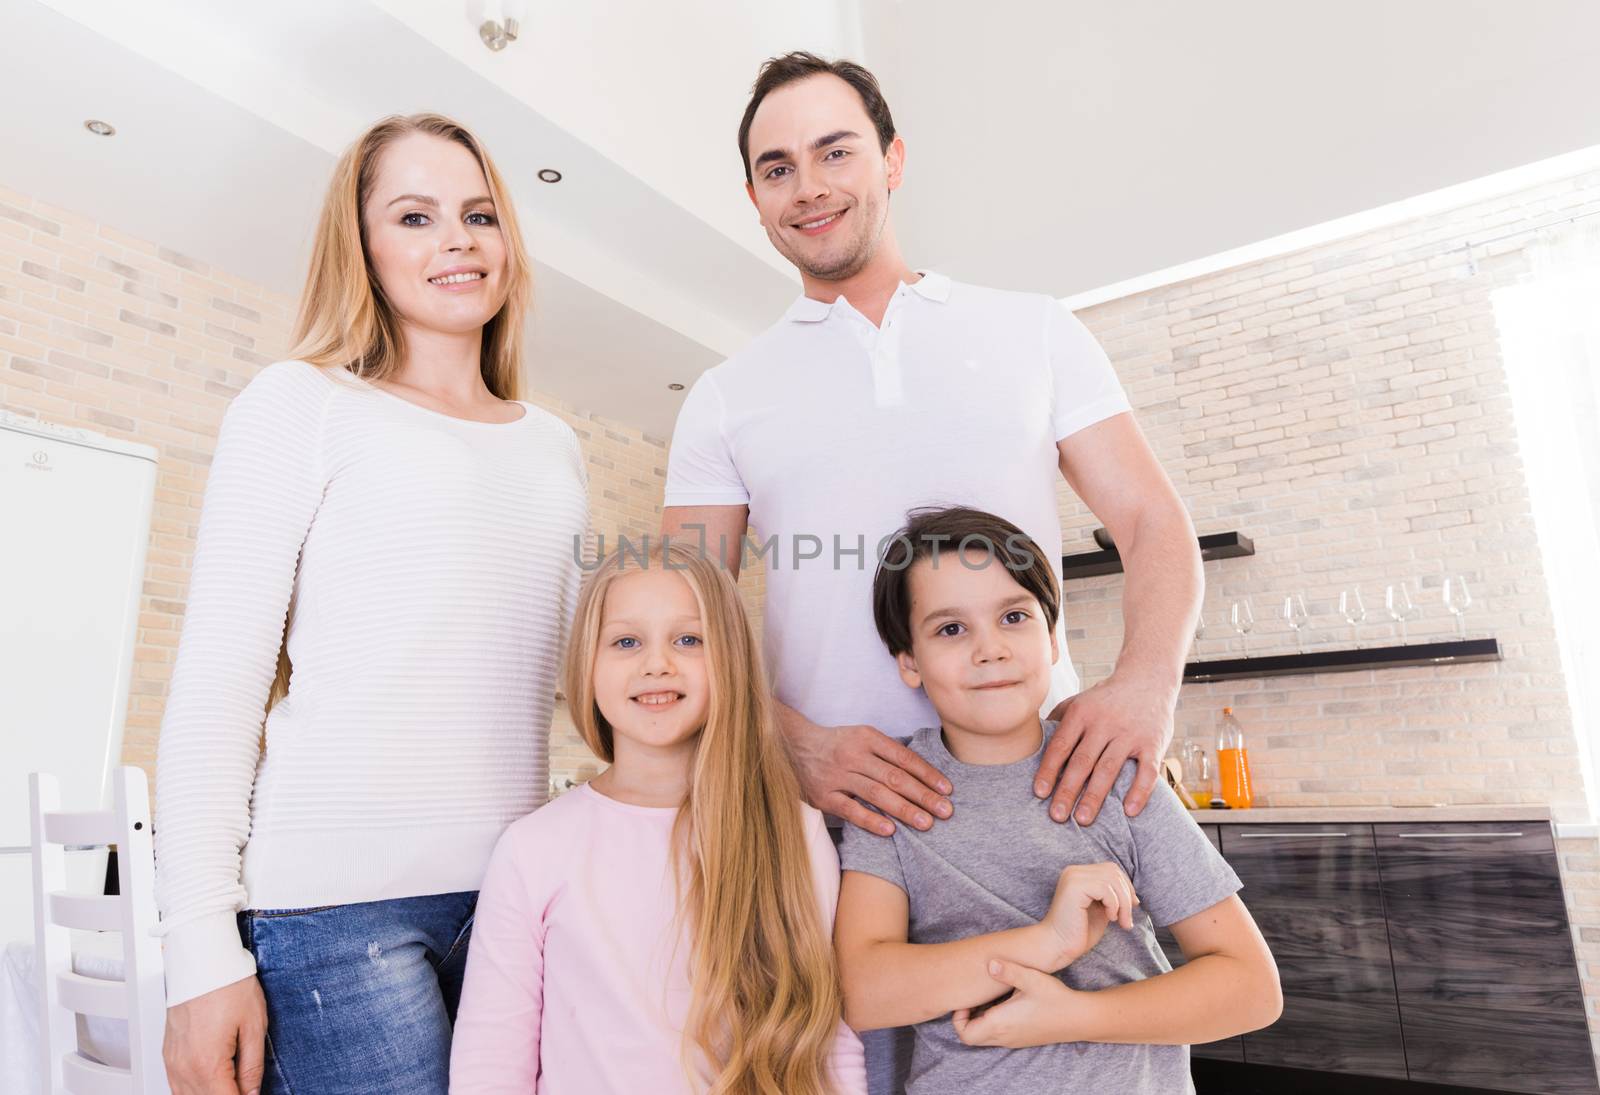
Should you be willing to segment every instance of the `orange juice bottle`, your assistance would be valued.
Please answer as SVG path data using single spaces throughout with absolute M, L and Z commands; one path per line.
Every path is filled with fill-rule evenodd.
M 1242 729 L 1229 707 L 1224 707 L 1218 730 L 1217 755 L 1218 778 L 1221 797 L 1230 808 L 1243 809 L 1252 807 L 1252 794 L 1247 750 Z

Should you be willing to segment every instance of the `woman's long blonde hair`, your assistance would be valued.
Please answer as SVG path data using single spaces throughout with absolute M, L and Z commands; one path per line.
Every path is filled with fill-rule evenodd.
M 710 1095 L 820 1095 L 833 1089 L 827 1063 L 841 1018 L 841 996 L 831 943 L 820 914 L 798 784 L 781 742 L 756 643 L 736 585 L 718 564 L 685 545 L 655 545 L 627 560 L 621 550 L 603 560 L 580 592 L 567 660 L 565 685 L 572 718 L 585 743 L 608 764 L 614 757 L 613 731 L 596 705 L 592 676 L 606 592 L 623 574 L 660 565 L 681 575 L 695 595 L 703 624 L 709 684 L 707 723 L 697 738 L 688 789 L 673 832 L 681 905 L 690 941 L 691 1004 L 684 1032 L 685 1069 L 698 1057 L 710 1063 L 715 1075 Z
M 399 369 L 405 354 L 403 330 L 368 257 L 363 209 L 372 190 L 383 150 L 400 138 L 417 132 L 457 143 L 469 151 L 482 169 L 506 250 L 506 301 L 482 330 L 480 370 L 488 390 L 503 401 L 520 398 L 523 332 L 531 294 L 530 265 L 509 191 L 488 153 L 465 125 L 435 113 L 388 116 L 372 125 L 346 149 L 335 167 L 320 214 L 308 276 L 300 302 L 291 356 L 318 366 L 344 369 L 370 382 L 389 378 Z M 280 649 L 276 676 L 268 699 L 268 709 L 287 693 L 290 669 L 285 643 Z

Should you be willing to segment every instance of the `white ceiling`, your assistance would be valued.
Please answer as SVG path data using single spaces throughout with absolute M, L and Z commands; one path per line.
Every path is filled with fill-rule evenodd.
M 772 322 L 799 289 L 793 274 L 769 249 L 744 196 L 734 131 L 759 60 L 792 47 L 857 56 L 878 71 L 909 149 L 907 181 L 894 205 L 908 260 L 979 282 L 1069 295 L 1600 142 L 1600 5 L 1578 0 L 1512 5 L 1490 0 L 1353 0 L 1334 8 L 1250 0 L 1220 6 L 1156 0 L 1133 4 L 990 0 L 979 18 L 956 0 L 819 0 L 807 6 L 720 0 L 527 1 L 523 38 L 499 55 L 484 50 L 466 13 L 475 0 L 293 0 L 222 6 L 206 0 L 0 0 L 0 150 L 0 182 L 294 295 L 303 272 L 314 212 L 335 155 L 365 124 L 385 113 L 432 109 L 457 115 L 482 134 L 511 183 L 539 269 L 533 383 L 578 406 L 667 437 L 681 399 L 664 385 L 689 381 Z M 120 129 L 110 142 L 88 136 L 83 118 L 104 116 Z M 556 187 L 535 181 L 546 165 L 566 174 Z
M 1337 4 L 1286 3 L 1281 0 L 1087 2 L 988 0 L 977 19 L 970 4 L 956 0 L 863 4 L 863 50 L 890 93 L 897 125 L 908 143 L 908 183 L 896 198 L 899 231 L 915 259 L 967 280 L 1068 296 L 1600 142 L 1600 6 L 1591 0 L 1345 0 Z

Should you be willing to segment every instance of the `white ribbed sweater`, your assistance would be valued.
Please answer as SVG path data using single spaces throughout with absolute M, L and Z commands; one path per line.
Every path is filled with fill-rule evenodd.
M 429 411 L 350 377 L 291 360 L 265 368 L 232 403 L 225 417 L 206 489 L 184 626 L 157 752 L 157 889 L 164 931 L 169 1005 L 178 1003 L 255 973 L 234 922 L 237 910 L 310 907 L 476 889 L 500 831 L 546 799 L 548 733 L 560 661 L 581 576 L 574 548 L 588 522 L 586 475 L 576 435 L 555 416 L 527 404 L 523 419 L 503 425 L 465 421 Z M 289 695 L 262 721 L 286 616 L 293 673 Z

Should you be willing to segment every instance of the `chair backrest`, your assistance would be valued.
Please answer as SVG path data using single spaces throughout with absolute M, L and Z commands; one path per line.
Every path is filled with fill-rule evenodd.
M 79 813 L 59 813 L 60 790 L 54 776 L 35 772 L 30 777 L 35 928 L 40 979 L 42 1071 L 47 1095 L 168 1095 L 161 1050 L 166 1012 L 160 941 L 155 937 L 154 860 L 147 782 L 142 769 L 125 765 L 116 772 L 111 810 Z M 110 896 L 66 892 L 65 851 L 103 845 L 117 846 L 119 894 Z M 74 972 L 71 935 L 71 930 L 121 932 L 124 978 L 120 981 L 89 978 Z M 99 1062 L 78 1053 L 76 1015 L 125 1019 L 128 1025 L 129 1068 Z

